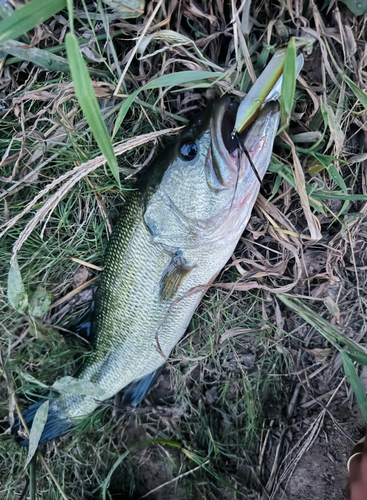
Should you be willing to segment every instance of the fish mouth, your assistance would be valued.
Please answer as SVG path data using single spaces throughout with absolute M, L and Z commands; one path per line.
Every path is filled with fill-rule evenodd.
M 228 100 L 222 119 L 221 128 L 221 132 L 223 143 L 227 150 L 230 154 L 238 148 L 239 144 L 238 138 L 233 137 L 232 131 L 236 120 L 237 112 L 240 104 L 232 100 Z M 240 134 L 239 133 L 239 138 L 242 142 L 247 132 L 247 129 Z
M 275 102 L 270 102 L 265 105 L 256 119 L 239 134 L 232 134 L 238 110 L 240 105 L 235 101 L 227 97 L 218 102 L 211 125 L 212 129 L 212 157 L 213 163 L 212 168 L 223 189 L 238 183 L 243 176 L 249 176 L 248 181 L 252 183 L 256 178 L 249 160 L 243 151 L 244 147 L 254 163 L 257 172 L 260 179 L 264 176 L 268 165 L 263 160 L 266 155 L 258 152 L 269 148 L 269 141 L 273 142 L 274 125 L 278 126 L 278 118 L 275 120 L 275 115 L 279 116 L 279 105 Z
M 240 165 L 240 143 L 243 143 L 250 127 L 245 130 L 236 137 L 231 136 L 235 124 L 237 112 L 239 107 L 239 103 L 227 97 L 222 99 L 217 103 L 212 122 L 212 132 L 213 150 L 218 154 L 213 156 L 221 159 L 220 163 L 213 158 L 214 162 L 213 166 L 217 176 L 223 186 L 228 186 L 237 176 Z M 227 175 L 223 175 L 224 168 L 228 171 Z

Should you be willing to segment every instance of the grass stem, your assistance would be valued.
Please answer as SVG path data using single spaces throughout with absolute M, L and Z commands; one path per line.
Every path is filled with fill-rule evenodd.
M 29 486 L 29 490 L 30 500 L 36 500 L 36 465 L 37 457 L 38 456 L 34 455 L 29 464 L 29 479 L 30 481 Z

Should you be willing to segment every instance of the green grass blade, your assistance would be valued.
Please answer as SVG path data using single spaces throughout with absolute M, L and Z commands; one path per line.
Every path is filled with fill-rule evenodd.
M 117 117 L 116 120 L 113 133 L 114 138 L 134 100 L 139 94 L 141 91 L 155 89 L 163 87 L 172 87 L 195 81 L 223 77 L 225 74 L 221 72 L 197 71 L 183 71 L 181 72 L 167 75 L 154 79 L 146 84 L 146 85 L 138 89 L 123 102 Z
M 69 72 L 70 68 L 67 59 L 56 55 L 50 52 L 33 47 L 31 48 L 27 45 L 18 41 L 13 40 L 9 40 L 1 46 L 1 51 L 7 54 L 9 54 L 21 60 L 31 62 L 38 66 L 56 71 L 65 72 Z
M 355 353 L 353 354 L 349 354 L 349 357 L 354 361 L 365 366 L 367 366 L 367 356 L 360 355 L 359 353 Z
M 136 97 L 140 94 L 140 89 L 139 89 L 132 94 L 123 102 L 116 119 L 112 136 L 114 138 L 121 125 L 127 113 Z
M 29 464 L 29 494 L 30 500 L 36 500 L 36 465 L 37 457 L 38 456 L 34 455 Z
M 313 153 L 313 155 L 317 160 L 319 162 L 326 168 L 330 176 L 334 181 L 342 190 L 346 195 L 348 191 L 348 190 L 344 180 L 339 172 L 335 166 L 332 162 L 332 160 L 336 160 L 335 158 L 329 157 L 317 153 Z
M 356 369 L 347 353 L 342 350 L 341 354 L 343 362 L 344 371 L 346 376 L 348 380 L 351 385 L 362 413 L 365 422 L 367 422 L 367 398 L 366 393 L 363 387 L 360 379 L 357 373 Z
M 0 21 L 0 44 L 12 39 L 17 39 L 23 34 L 39 25 L 57 13 L 64 8 L 66 4 L 66 0 L 34 0 L 17 10 L 9 17 Z
M 210 467 L 205 464 L 209 461 L 206 459 L 204 459 L 195 453 L 192 452 L 183 448 L 182 450 L 186 456 L 190 459 L 195 463 L 200 466 L 208 473 L 214 477 L 225 486 L 233 491 L 240 493 L 240 491 L 238 490 L 229 483 L 218 474 Z
M 331 163 L 328 167 L 327 169 L 329 173 L 329 174 L 336 184 L 341 188 L 344 193 L 347 193 L 347 187 L 344 180 L 339 172 L 333 164 Z
M 295 39 L 292 37 L 287 48 L 284 66 L 282 83 L 280 104 L 281 116 L 281 129 L 284 129 L 288 127 L 290 121 L 293 105 L 296 83 L 296 50 Z
M 49 405 L 49 401 L 46 401 L 39 407 L 35 415 L 33 422 L 32 427 L 30 431 L 29 442 L 28 454 L 25 467 L 30 462 L 37 450 L 38 445 L 45 425 L 47 420 Z
M 74 34 L 74 4 L 73 0 L 66 0 L 68 13 L 70 29 L 71 34 L 75 35 Z
M 339 192 L 333 191 L 318 190 L 311 194 L 315 199 L 326 200 L 328 199 L 333 200 L 338 200 L 359 201 L 363 201 L 367 200 L 367 195 L 350 195 Z
M 366 110 L 367 110 L 367 95 L 351 80 L 348 76 L 344 75 L 344 79 L 345 81 L 353 92 L 355 96 L 361 103 Z
M 290 309 L 296 313 L 312 326 L 328 340 L 334 347 L 340 351 L 342 350 L 340 344 L 345 345 L 350 350 L 351 354 L 357 353 L 367 361 L 367 351 L 364 349 L 357 343 L 345 336 L 340 329 L 330 324 L 330 322 L 321 317 L 317 312 L 309 307 L 300 300 L 281 294 L 277 294 L 277 297 Z
M 75 88 L 75 92 L 83 112 L 95 139 L 99 147 L 106 158 L 113 175 L 120 186 L 119 174 L 117 160 L 113 150 L 112 144 L 106 128 L 88 72 L 86 64 L 82 56 L 76 36 L 69 33 L 66 36 L 66 44 L 71 73 Z

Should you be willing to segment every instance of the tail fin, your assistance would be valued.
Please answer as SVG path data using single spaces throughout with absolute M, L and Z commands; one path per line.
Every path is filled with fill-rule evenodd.
M 39 443 L 43 443 L 66 433 L 74 427 L 73 423 L 67 416 L 56 400 L 50 402 L 47 420 L 41 437 Z M 27 410 L 22 413 L 28 428 L 31 429 L 34 417 L 38 409 L 44 402 L 44 399 L 30 406 Z M 20 427 L 19 419 L 18 416 L 12 429 L 12 433 L 16 434 L 15 439 L 21 446 L 28 446 L 28 441 L 18 434 Z

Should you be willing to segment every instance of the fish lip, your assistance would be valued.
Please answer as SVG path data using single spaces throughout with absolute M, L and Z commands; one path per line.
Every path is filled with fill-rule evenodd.
M 240 105 L 229 97 L 225 97 L 216 102 L 213 118 L 211 122 L 211 130 L 213 145 L 220 155 L 230 172 L 230 177 L 236 178 L 238 169 L 238 141 L 232 138 L 231 135 L 236 117 L 236 112 L 239 106 Z

